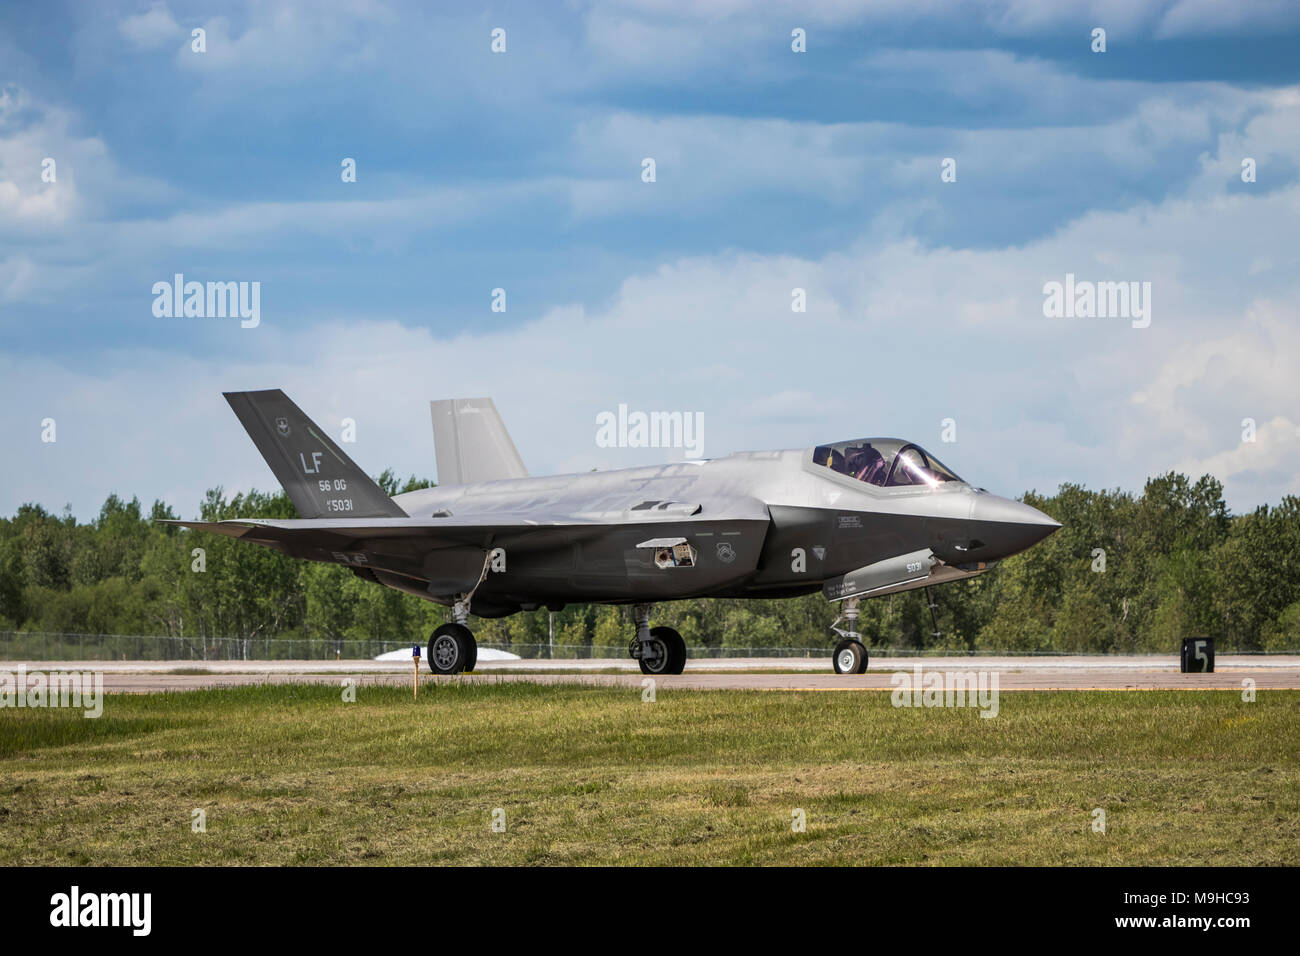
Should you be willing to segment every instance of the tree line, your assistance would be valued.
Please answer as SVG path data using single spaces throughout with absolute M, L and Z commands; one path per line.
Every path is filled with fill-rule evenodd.
M 1140 494 L 1065 484 L 1051 497 L 1028 492 L 1022 499 L 1063 523 L 1061 531 L 975 580 L 934 588 L 938 634 L 921 590 L 863 602 L 858 628 L 874 648 L 1098 653 L 1176 652 L 1184 636 L 1213 636 L 1224 649 L 1276 651 L 1300 649 L 1300 497 L 1233 516 L 1227 509 L 1218 480 L 1171 473 L 1148 480 Z M 91 523 L 28 504 L 0 522 L 0 631 L 165 636 L 191 641 L 198 657 L 215 639 L 239 639 L 257 656 L 285 638 L 330 642 L 346 657 L 363 642 L 422 643 L 449 612 L 439 606 L 363 581 L 341 566 L 300 561 L 220 536 L 187 531 L 153 521 L 178 516 L 159 500 L 146 510 L 138 500 L 111 495 Z M 828 628 L 836 613 L 819 594 L 788 600 L 695 600 L 659 605 L 655 622 L 677 626 L 689 646 L 713 648 L 829 649 L 837 639 Z M 559 655 L 621 655 L 632 634 L 627 608 L 575 604 L 551 615 L 545 610 L 471 623 L 479 642 L 506 646 L 533 657 L 553 638 Z M 205 493 L 200 519 L 297 517 L 287 495 L 253 490 L 229 497 L 218 487 Z M 389 469 L 376 479 L 389 495 L 432 485 L 413 476 L 402 484 Z M 204 548 L 201 571 L 192 551 Z

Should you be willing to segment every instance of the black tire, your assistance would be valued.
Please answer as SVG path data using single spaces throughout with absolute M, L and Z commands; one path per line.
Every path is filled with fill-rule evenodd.
M 855 640 L 843 640 L 836 645 L 833 654 L 833 666 L 836 674 L 860 674 L 866 671 L 868 664 L 868 656 L 864 645 Z
M 446 623 L 437 628 L 431 636 L 428 647 L 428 659 L 430 670 L 437 675 L 453 674 L 471 670 L 476 663 L 477 655 L 476 641 L 468 628 L 456 623 Z
M 650 664 L 644 659 L 639 660 L 640 668 L 643 674 L 652 676 L 671 675 L 678 675 L 683 672 L 686 660 L 686 647 L 683 639 L 677 631 L 670 627 L 655 627 L 650 630 L 651 640 L 660 643 L 664 653 Z

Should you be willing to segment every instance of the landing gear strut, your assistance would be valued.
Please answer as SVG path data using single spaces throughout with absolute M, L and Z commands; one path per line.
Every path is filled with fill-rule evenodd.
M 833 654 L 833 666 L 837 674 L 858 674 L 866 672 L 869 662 L 867 651 L 855 629 L 859 611 L 860 597 L 850 597 L 843 600 L 843 614 L 831 625 L 831 629 L 842 638 L 835 647 Z M 847 631 L 836 626 L 842 620 L 847 622 Z
M 933 636 L 936 646 L 942 638 L 937 619 L 937 605 L 934 601 L 929 587 L 925 587 L 924 591 L 933 626 Z
M 477 661 L 477 643 L 467 625 L 471 598 L 478 585 L 471 591 L 458 595 L 451 610 L 456 623 L 445 623 L 435 630 L 430 638 L 427 655 L 430 668 L 434 674 L 443 675 L 473 671 Z M 479 583 L 485 578 L 491 557 L 489 551 Z
M 629 646 L 629 655 L 638 660 L 641 672 L 647 675 L 674 675 L 683 673 L 686 659 L 686 647 L 683 639 L 674 628 L 663 626 L 651 628 L 649 624 L 650 604 L 640 604 L 633 606 L 637 634 Z

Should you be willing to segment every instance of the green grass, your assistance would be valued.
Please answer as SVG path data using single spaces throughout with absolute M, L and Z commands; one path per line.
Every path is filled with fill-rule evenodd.
M 0 710 L 0 864 L 258 864 L 441 863 L 472 864 L 1296 864 L 1300 858 L 1300 691 L 1264 691 L 1250 704 L 1234 692 L 1111 692 L 1003 693 L 996 719 L 963 709 L 894 709 L 888 693 L 659 691 L 657 703 L 642 703 L 640 689 L 455 683 L 424 687 L 417 702 L 403 689 L 360 686 L 356 703 L 342 703 L 338 687 L 281 685 L 172 694 L 110 696 L 98 721 L 60 710 Z M 207 833 L 191 833 L 191 810 L 207 810 Z M 1094 807 L 1107 811 L 1107 834 L 1090 830 Z M 505 810 L 506 832 L 491 832 L 493 809 Z M 795 809 L 806 811 L 807 832 L 791 832 Z

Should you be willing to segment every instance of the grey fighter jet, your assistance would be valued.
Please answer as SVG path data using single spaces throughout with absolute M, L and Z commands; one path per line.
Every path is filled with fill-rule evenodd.
M 473 670 L 477 654 L 468 616 L 495 617 L 578 602 L 633 605 L 635 626 L 628 650 L 646 675 L 681 674 L 688 656 L 682 637 L 671 627 L 649 625 L 653 603 L 702 597 L 780 598 L 820 591 L 842 608 L 832 662 L 836 673 L 863 673 L 868 653 L 854 629 L 861 599 L 971 578 L 1050 535 L 1060 524 L 1032 507 L 971 486 L 916 443 L 890 438 L 857 439 L 785 451 L 741 452 L 722 458 L 571 475 L 529 477 L 491 399 L 461 399 L 431 403 L 440 486 L 390 497 L 280 390 L 226 393 L 227 400 L 302 517 L 294 520 L 239 519 L 178 524 L 264 546 L 297 558 L 342 564 L 364 579 L 450 607 L 454 619 L 432 632 L 426 660 L 437 675 Z

